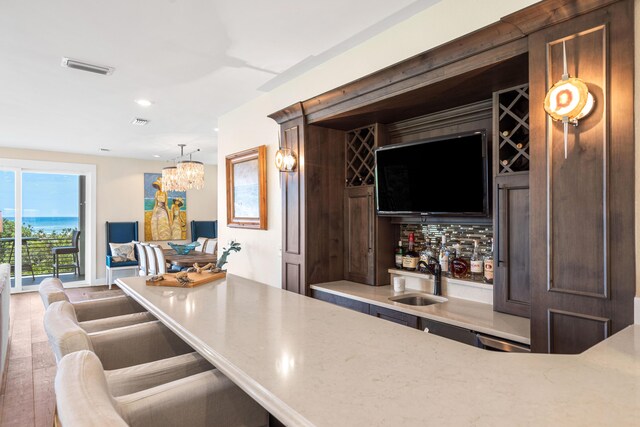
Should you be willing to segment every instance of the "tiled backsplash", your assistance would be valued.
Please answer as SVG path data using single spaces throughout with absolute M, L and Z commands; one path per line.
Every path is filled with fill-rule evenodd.
M 426 239 L 430 239 L 433 245 L 435 238 L 436 246 L 440 246 L 441 237 L 444 233 L 447 237 L 447 246 L 450 247 L 456 243 L 460 244 L 461 251 L 464 256 L 470 256 L 473 250 L 473 240 L 479 240 L 479 245 L 480 253 L 485 253 L 490 248 L 490 239 L 493 238 L 493 227 L 489 225 L 439 224 L 401 224 L 401 236 L 405 249 L 408 244 L 408 237 L 410 232 L 414 232 L 416 242 L 420 248 L 424 246 Z

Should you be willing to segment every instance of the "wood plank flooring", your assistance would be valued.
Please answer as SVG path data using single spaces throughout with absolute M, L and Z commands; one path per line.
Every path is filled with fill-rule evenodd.
M 43 323 L 44 308 L 38 292 L 11 295 L 10 305 L 10 339 L 7 368 L 0 393 L 0 426 L 38 427 L 43 426 L 52 427 L 53 423 L 55 405 L 54 382 L 56 371 L 55 357 L 49 346 Z M 71 300 L 75 301 L 87 298 L 86 288 L 77 288 L 67 292 Z M 106 287 L 91 287 L 90 292 L 106 289 Z

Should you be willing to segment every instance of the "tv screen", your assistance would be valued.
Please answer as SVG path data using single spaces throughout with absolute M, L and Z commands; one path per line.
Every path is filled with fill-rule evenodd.
M 375 171 L 376 185 L 377 211 L 381 214 L 460 215 L 488 216 L 488 161 L 486 135 L 484 131 L 453 135 L 442 138 L 426 140 L 412 143 L 381 147 L 375 153 L 376 167 Z

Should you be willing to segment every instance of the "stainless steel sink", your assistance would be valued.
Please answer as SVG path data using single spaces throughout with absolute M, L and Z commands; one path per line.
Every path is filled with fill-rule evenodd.
M 447 298 L 435 296 L 427 294 L 414 293 L 412 294 L 406 294 L 389 298 L 389 300 L 397 303 L 415 306 L 426 306 L 443 302 L 447 301 Z

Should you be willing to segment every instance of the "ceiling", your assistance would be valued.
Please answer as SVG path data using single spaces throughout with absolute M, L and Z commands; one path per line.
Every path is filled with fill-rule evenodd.
M 109 1 L 85 0 L 1 0 L 0 8 L 0 146 L 146 159 L 170 159 L 178 154 L 177 144 L 187 144 L 186 151 L 201 150 L 193 159 L 216 164 L 217 117 L 268 91 L 439 1 L 435 0 L 325 0 L 321 2 L 274 0 L 267 2 L 243 0 L 113 0 Z M 61 67 L 63 57 L 116 68 L 112 75 L 104 76 Z M 130 123 L 134 117 L 149 119 L 148 126 L 135 126 Z M 137 98 L 154 102 L 150 107 L 144 108 L 134 103 Z

